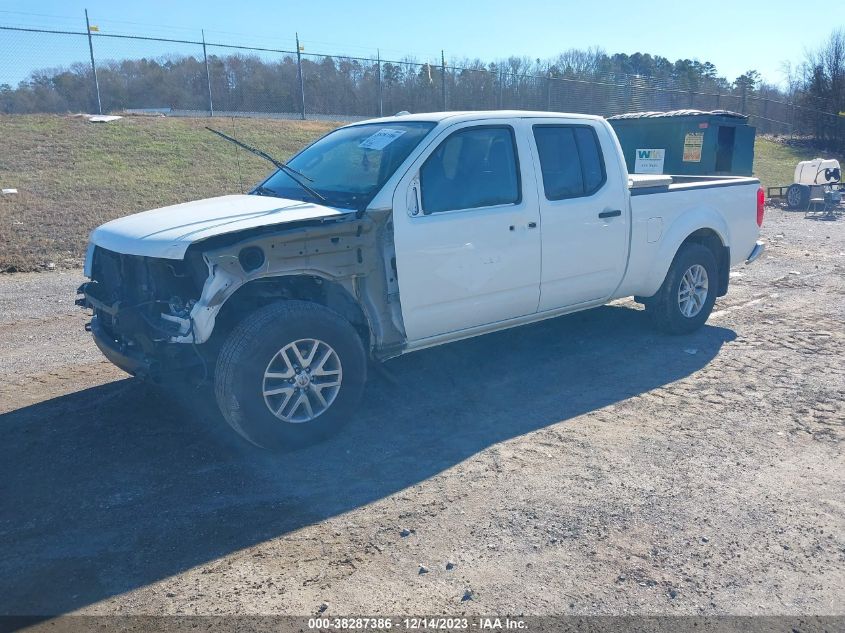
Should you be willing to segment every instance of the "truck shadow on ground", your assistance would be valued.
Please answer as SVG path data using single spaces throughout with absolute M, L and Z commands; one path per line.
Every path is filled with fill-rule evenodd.
M 374 375 L 357 418 L 336 437 L 313 448 L 279 456 L 239 447 L 206 402 L 201 406 L 181 406 L 132 380 L 117 381 L 0 415 L 3 438 L 0 450 L 0 614 L 60 614 L 151 583 L 238 550 L 375 501 L 435 475 L 494 444 L 583 414 L 684 378 L 706 365 L 735 333 L 711 325 L 688 337 L 668 337 L 651 332 L 642 313 L 622 307 L 606 307 L 412 354 L 387 363 L 393 381 Z

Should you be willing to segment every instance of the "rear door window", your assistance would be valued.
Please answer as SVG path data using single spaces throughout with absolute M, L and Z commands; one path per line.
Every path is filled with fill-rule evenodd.
M 537 125 L 533 129 L 541 166 L 545 195 L 548 200 L 557 200 L 588 196 L 599 190 L 606 181 L 606 176 L 603 158 L 596 133 L 591 126 Z

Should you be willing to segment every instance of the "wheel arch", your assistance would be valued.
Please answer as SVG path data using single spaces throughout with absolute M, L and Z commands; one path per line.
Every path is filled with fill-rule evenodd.
M 212 338 L 222 341 L 229 332 L 248 315 L 261 307 L 280 300 L 295 300 L 306 301 L 323 306 L 338 314 L 349 322 L 359 334 L 366 349 L 370 349 L 371 341 L 371 327 L 369 319 L 359 303 L 354 297 L 353 290 L 341 281 L 312 272 L 308 274 L 296 274 L 262 277 L 251 280 L 241 286 L 225 300 L 218 312 Z
M 683 214 L 669 229 L 665 235 L 642 289 L 637 295 L 643 297 L 650 297 L 657 293 L 663 283 L 671 265 L 681 248 L 688 243 L 700 243 L 712 251 L 717 262 L 719 273 L 717 296 L 722 296 L 727 292 L 730 267 L 730 234 L 727 224 L 721 214 L 714 209 L 704 208 Z

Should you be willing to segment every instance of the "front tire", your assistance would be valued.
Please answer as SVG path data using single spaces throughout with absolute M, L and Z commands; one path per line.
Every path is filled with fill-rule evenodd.
M 662 331 L 673 334 L 683 334 L 692 332 L 702 327 L 709 317 L 715 303 L 718 289 L 718 267 L 713 253 L 703 245 L 689 242 L 681 247 L 675 257 L 659 291 L 645 303 L 646 311 L 656 327 Z
M 215 395 L 221 413 L 231 427 L 244 438 L 257 446 L 274 450 L 294 449 L 309 445 L 328 437 L 348 421 L 361 396 L 366 378 L 366 354 L 360 337 L 351 324 L 333 311 L 313 303 L 290 300 L 269 305 L 256 311 L 235 327 L 222 346 L 215 369 Z

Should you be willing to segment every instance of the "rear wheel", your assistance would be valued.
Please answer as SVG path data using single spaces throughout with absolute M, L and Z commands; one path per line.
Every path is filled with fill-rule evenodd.
M 676 255 L 661 287 L 657 294 L 645 302 L 646 311 L 656 326 L 663 331 L 674 334 L 688 333 L 698 329 L 704 324 L 712 311 L 716 299 L 718 279 L 718 267 L 715 258 L 708 247 L 695 243 L 690 243 L 682 246 Z
M 366 377 L 366 356 L 360 336 L 351 325 L 339 315 L 320 305 L 299 301 L 283 301 L 260 309 L 248 317 L 235 328 L 223 344 L 215 369 L 215 390 L 218 406 L 229 425 L 244 438 L 261 447 L 277 450 L 303 447 L 327 437 L 348 421 L 360 398 Z

